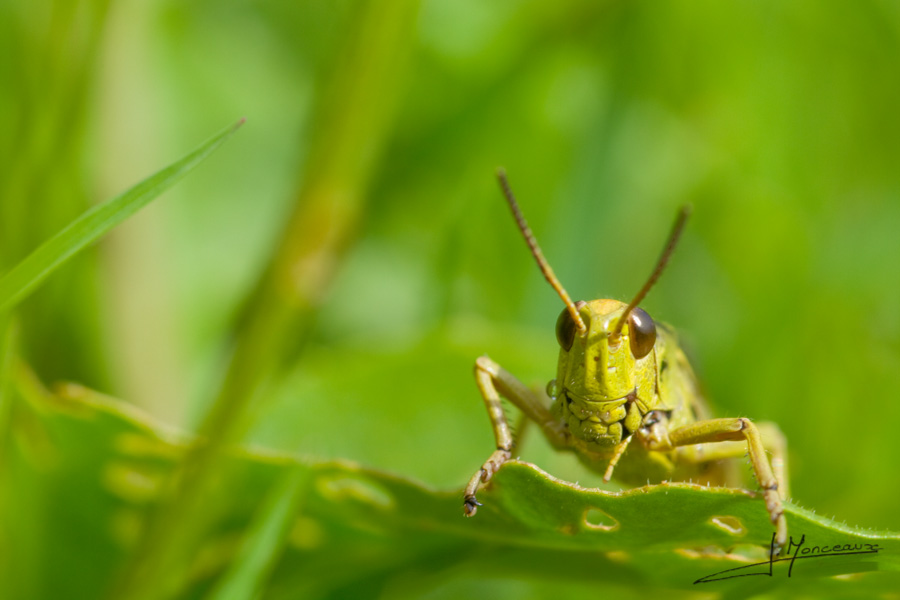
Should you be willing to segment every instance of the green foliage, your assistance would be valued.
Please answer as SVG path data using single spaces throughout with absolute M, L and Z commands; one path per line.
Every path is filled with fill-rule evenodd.
M 13 0 L 0 3 L 0 275 L 7 286 L 17 264 L 103 198 L 114 196 L 239 114 L 250 121 L 240 137 L 157 202 L 64 264 L 0 321 L 0 584 L 2 597 L 166 597 L 173 590 L 217 597 L 556 597 L 563 595 L 641 597 L 647 588 L 681 594 L 871 597 L 897 587 L 895 572 L 832 578 L 830 573 L 896 569 L 894 537 L 871 563 L 799 560 L 791 577 L 747 578 L 694 586 L 692 580 L 743 559 L 713 555 L 710 544 L 752 557 L 771 532 L 757 497 L 678 485 L 614 496 L 577 491 L 519 463 L 502 470 L 475 519 L 463 520 L 458 492 L 494 446 L 471 374 L 474 357 L 485 353 L 529 384 L 545 386 L 557 362 L 553 325 L 562 306 L 536 270 L 500 198 L 492 172 L 503 165 L 550 263 L 574 298 L 629 298 L 646 277 L 678 206 L 691 201 L 695 213 L 667 270 L 642 307 L 676 327 L 718 416 L 776 421 L 788 437 L 792 487 L 790 531 L 818 544 L 870 536 L 806 514 L 797 503 L 857 525 L 900 531 L 895 471 L 900 458 L 900 316 L 899 239 L 900 81 L 896 75 L 900 13 L 892 2 L 658 1 L 360 2 L 356 0 L 110 3 L 104 0 L 41 3 Z M 617 493 L 529 430 L 519 457 L 561 479 Z M 71 387 L 46 395 L 37 382 L 72 381 L 129 402 L 123 405 Z M 727 509 L 748 531 L 737 538 L 709 522 Z M 589 519 L 620 521 L 615 532 L 582 527 L 586 506 Z M 34 268 L 4 295 L 23 290 L 44 268 Z M 132 404 L 152 414 L 154 426 L 133 413 Z
M 388 591 L 412 598 L 457 571 L 530 573 L 534 576 L 558 577 L 560 568 L 571 583 L 590 582 L 598 587 L 637 585 L 647 593 L 701 588 L 739 596 L 748 592 L 747 578 L 696 585 L 697 580 L 735 567 L 766 573 L 764 548 L 772 534 L 761 499 L 745 491 L 688 484 L 665 484 L 616 493 L 584 488 L 553 478 L 529 463 L 513 462 L 503 468 L 483 497 L 485 504 L 473 520 L 461 517 L 459 492 L 438 492 L 407 479 L 346 462 L 318 462 L 263 450 L 230 450 L 210 530 L 188 566 L 189 576 L 178 597 L 249 598 L 373 597 Z M 7 467 L 4 504 L 20 516 L 11 541 L 21 559 L 53 566 L 54 578 L 26 572 L 10 572 L 5 589 L 9 597 L 66 597 L 75 581 L 83 598 L 103 595 L 111 565 L 121 564 L 144 536 L 145 517 L 164 500 L 166 483 L 181 464 L 190 440 L 154 422 L 138 410 L 75 385 L 62 385 L 53 395 L 37 386 L 26 370 L 16 376 L 15 432 L 3 449 Z M 866 543 L 880 546 L 878 554 L 797 559 L 788 578 L 789 561 L 775 562 L 771 577 L 755 576 L 748 588 L 790 598 L 805 593 L 843 594 L 862 584 L 870 593 L 891 591 L 899 579 L 900 535 L 852 529 L 790 504 L 787 511 L 794 541 L 805 535 L 805 547 Z M 54 539 L 54 531 L 77 525 L 70 535 Z M 50 494 L 64 498 L 37 511 Z M 30 535 L 44 528 L 47 540 Z M 835 581 L 828 576 L 860 574 Z

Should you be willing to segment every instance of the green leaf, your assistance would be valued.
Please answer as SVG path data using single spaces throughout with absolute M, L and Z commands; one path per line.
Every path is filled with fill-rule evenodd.
M 436 491 L 408 479 L 345 462 L 317 462 L 263 450 L 235 449 L 227 460 L 219 495 L 207 508 L 214 517 L 210 533 L 191 554 L 193 560 L 179 597 L 193 598 L 239 590 L 265 598 L 367 597 L 392 589 L 407 597 L 422 595 L 452 576 L 549 582 L 563 590 L 588 586 L 597 593 L 639 586 L 654 592 L 694 591 L 740 597 L 764 592 L 780 597 L 886 593 L 900 584 L 900 534 L 865 531 L 842 525 L 791 504 L 786 507 L 791 536 L 805 548 L 877 543 L 877 553 L 812 558 L 801 553 L 792 568 L 788 562 L 774 563 L 772 574 L 701 583 L 695 581 L 734 567 L 763 572 L 767 566 L 747 567 L 764 561 L 772 530 L 761 498 L 747 491 L 686 484 L 654 485 L 616 493 L 583 488 L 558 480 L 527 463 L 508 462 L 479 496 L 484 504 L 473 519 L 462 517 L 460 490 Z M 55 395 L 47 392 L 21 368 L 15 378 L 13 434 L 6 443 L 0 493 L 3 503 L 5 546 L 16 549 L 16 568 L 0 581 L 1 597 L 101 597 L 140 539 L 147 518 L 165 497 L 167 479 L 178 470 L 191 439 L 156 423 L 135 408 L 74 385 L 62 386 Z
M 161 194 L 206 158 L 237 130 L 244 123 L 243 119 L 213 137 L 187 156 L 149 177 L 122 194 L 87 211 L 35 250 L 0 279 L 0 312 L 7 311 L 30 294 L 37 286 L 57 268 L 80 251 L 101 237 Z

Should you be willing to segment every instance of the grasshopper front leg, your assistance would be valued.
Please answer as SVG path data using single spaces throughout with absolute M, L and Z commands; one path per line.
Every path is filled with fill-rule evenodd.
M 757 426 L 747 418 L 724 418 L 707 420 L 668 430 L 664 419 L 654 423 L 642 430 L 643 443 L 650 450 L 666 452 L 676 450 L 688 450 L 688 447 L 712 442 L 745 441 L 747 450 L 755 476 L 763 492 L 767 510 L 776 529 L 775 544 L 775 554 L 785 547 L 787 540 L 787 526 L 782 502 L 787 484 L 777 478 L 768 459 L 763 439 Z M 732 451 L 718 452 L 707 452 L 703 453 L 679 452 L 679 459 L 699 461 L 720 458 L 736 454 Z M 784 477 L 786 473 L 784 462 L 782 437 L 776 460 L 779 476 Z
M 513 438 L 499 396 L 505 397 L 523 412 L 524 416 L 538 424 L 554 447 L 564 447 L 567 443 L 567 437 L 562 426 L 552 415 L 539 396 L 498 364 L 485 355 L 476 360 L 474 372 L 477 385 L 485 403 L 495 436 L 496 449 L 469 481 L 464 493 L 464 510 L 466 516 L 474 516 L 480 503 L 476 500 L 476 493 L 511 456 Z

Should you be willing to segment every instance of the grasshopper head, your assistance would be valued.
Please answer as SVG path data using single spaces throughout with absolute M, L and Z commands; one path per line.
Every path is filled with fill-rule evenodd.
M 663 270 L 682 230 L 690 211 L 688 206 L 683 207 L 653 272 L 642 288 L 629 304 L 613 300 L 600 300 L 573 302 L 545 259 L 513 196 L 504 171 L 498 170 L 498 179 L 517 224 L 544 276 L 566 305 L 557 322 L 556 334 L 561 347 L 557 379 L 548 385 L 548 394 L 555 400 L 554 409 L 559 410 L 574 438 L 583 442 L 589 449 L 612 457 L 611 467 L 624 450 L 630 435 L 640 427 L 643 415 L 648 411 L 658 393 L 656 359 L 656 327 L 649 315 L 638 306 Z
M 642 390 L 653 389 L 655 374 L 655 355 L 653 351 L 657 339 L 655 323 L 646 312 L 636 307 L 629 310 L 624 323 L 618 326 L 628 306 L 616 300 L 601 299 L 588 302 L 576 302 L 575 306 L 586 328 L 583 332 L 578 329 L 568 309 L 563 310 L 557 322 L 556 332 L 560 347 L 557 386 L 572 399 L 582 399 L 591 403 L 621 400 Z

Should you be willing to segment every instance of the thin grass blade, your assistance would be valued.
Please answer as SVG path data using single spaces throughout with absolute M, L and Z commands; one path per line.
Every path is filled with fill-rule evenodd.
M 53 237 L 40 246 L 0 279 L 0 313 L 9 310 L 29 295 L 42 281 L 73 256 L 91 244 L 160 195 L 205 159 L 236 131 L 244 123 L 243 119 L 210 139 L 190 154 L 146 179 L 122 194 L 87 211 Z
M 245 539 L 232 564 L 209 596 L 209 600 L 227 600 L 233 598 L 261 598 L 267 581 L 281 556 L 284 544 L 296 517 L 301 498 L 307 491 L 310 475 L 309 469 L 305 465 L 291 467 L 270 490 L 251 523 Z

